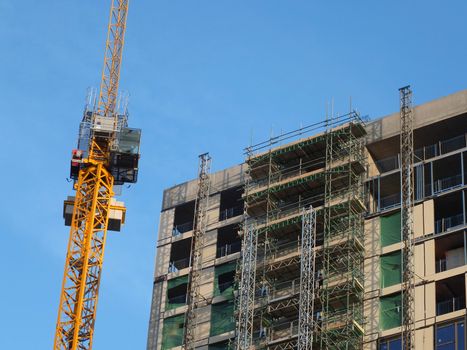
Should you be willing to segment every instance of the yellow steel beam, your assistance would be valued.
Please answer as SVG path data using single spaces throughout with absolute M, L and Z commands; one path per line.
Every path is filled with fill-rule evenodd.
M 117 99 L 120 71 L 126 26 L 127 15 L 128 11 L 129 0 L 112 0 L 108 29 L 105 54 L 97 111 L 97 115 L 108 117 L 114 117 Z
M 91 349 L 99 287 L 103 261 L 105 243 L 110 207 L 110 201 L 113 195 L 113 176 L 99 163 L 81 170 L 79 175 L 71 228 L 62 287 L 54 346 L 54 349 Z

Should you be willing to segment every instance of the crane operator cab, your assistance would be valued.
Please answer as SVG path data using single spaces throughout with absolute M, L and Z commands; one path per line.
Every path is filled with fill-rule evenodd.
M 113 176 L 115 185 L 122 185 L 125 183 L 137 183 L 138 165 L 140 155 L 139 151 L 141 135 L 141 129 L 127 127 L 126 116 L 118 116 L 119 124 L 116 132 L 113 124 L 101 122 L 104 117 L 97 117 L 93 127 L 90 122 L 85 120 L 81 123 L 79 137 L 78 148 L 72 151 L 70 174 L 70 178 L 74 180 L 78 179 L 79 170 L 85 165 L 84 159 L 88 156 L 89 141 L 92 135 L 95 137 L 103 137 L 107 138 L 111 135 L 115 135 L 112 139 L 108 169 Z
M 73 149 L 71 157 L 70 178 L 77 181 L 79 176 L 79 172 L 83 167 L 87 166 L 87 159 L 89 152 L 90 139 L 95 138 L 101 139 L 106 138 L 111 140 L 110 150 L 107 168 L 114 178 L 114 185 L 122 185 L 126 183 L 137 183 L 138 165 L 140 154 L 139 150 L 140 146 L 141 129 L 131 128 L 127 128 L 127 115 L 118 115 L 116 126 L 112 118 L 107 118 L 99 116 L 94 116 L 94 123 L 91 122 L 92 112 L 86 111 L 80 127 L 78 145 L 78 149 Z M 126 210 L 123 202 L 119 202 L 112 199 L 110 206 L 110 214 L 108 226 L 108 230 L 115 231 L 120 231 L 121 227 L 124 223 Z M 74 207 L 74 197 L 70 197 L 64 202 L 63 215 L 66 226 L 70 226 Z

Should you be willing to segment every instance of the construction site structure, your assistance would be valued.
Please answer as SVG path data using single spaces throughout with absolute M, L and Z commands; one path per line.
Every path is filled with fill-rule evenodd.
M 199 156 L 198 187 L 198 191 L 195 204 L 193 227 L 193 234 L 191 242 L 191 252 L 190 263 L 191 269 L 188 276 L 187 292 L 188 296 L 187 302 L 188 306 L 186 314 L 184 344 L 184 349 L 195 349 L 195 344 L 196 330 L 198 326 L 198 320 L 197 313 L 201 302 L 206 301 L 200 293 L 200 288 L 202 268 L 202 250 L 204 246 L 204 237 L 206 229 L 206 217 L 208 206 L 210 184 L 209 179 L 210 167 L 211 159 L 208 152 Z
M 247 149 L 247 163 L 250 179 L 244 198 L 247 215 L 257 224 L 256 293 L 254 303 L 253 337 L 252 342 L 241 349 L 257 348 L 280 349 L 296 348 L 298 344 L 299 316 L 301 307 L 308 307 L 299 303 L 300 298 L 313 301 L 317 318 L 312 335 L 316 347 L 353 349 L 356 344 L 363 344 L 363 214 L 365 210 L 363 194 L 364 155 L 363 150 L 364 125 L 357 113 L 351 112 L 275 138 Z M 301 242 L 302 231 L 308 229 L 308 225 L 302 225 L 303 210 L 311 205 L 315 210 L 316 248 L 319 252 L 313 268 L 319 272 L 319 288 L 304 288 L 305 279 L 301 278 L 302 245 L 309 242 Z M 287 139 L 308 133 L 313 135 L 282 146 L 270 147 Z M 310 295 L 300 295 L 300 291 L 315 295 L 314 300 L 310 300 Z M 241 303 L 238 314 L 243 312 Z M 241 338 L 242 334 L 240 329 L 237 334 Z
M 231 349 L 365 349 L 394 350 L 401 349 L 408 333 L 413 349 L 465 349 L 467 246 L 467 91 L 460 92 L 414 107 L 408 102 L 412 125 L 412 204 L 403 204 L 403 165 L 407 169 L 401 142 L 406 139 L 400 110 L 383 118 L 366 121 L 353 111 L 345 115 L 332 116 L 323 121 L 271 139 L 246 149 L 246 159 L 243 164 L 212 173 L 201 274 L 200 292 L 209 301 L 199 308 L 195 348 L 204 350 Z M 177 349 L 183 347 L 193 225 L 198 183 L 197 179 L 164 190 L 157 246 L 156 265 L 148 340 L 148 350 Z M 412 322 L 407 322 L 404 291 L 414 291 Z M 407 261 L 412 261 L 414 281 L 409 289 L 406 283 Z M 405 233 L 407 208 L 412 211 L 412 233 Z M 412 244 L 413 260 L 405 258 L 406 244 Z
M 76 194 L 65 201 L 63 214 L 66 225 L 71 227 L 61 292 L 54 344 L 54 349 L 91 349 L 92 346 L 107 230 L 119 230 L 124 221 L 126 210 L 123 203 L 115 200 L 115 185 L 121 185 L 125 183 L 135 183 L 137 179 L 139 154 L 140 130 L 128 128 L 126 104 L 123 109 L 119 108 L 118 89 L 128 7 L 128 0 L 112 0 L 100 91 L 98 97 L 93 93 L 89 96 L 79 130 L 78 147 L 72 153 L 70 176 L 73 180 Z
M 400 89 L 401 121 L 400 146 L 401 168 L 401 226 L 403 246 L 402 251 L 402 268 L 403 272 L 402 285 L 402 342 L 404 350 L 412 350 L 415 346 L 415 268 L 414 255 L 415 245 L 413 231 L 414 189 L 414 156 L 413 133 L 412 92 L 409 85 Z
M 316 224 L 316 212 L 312 205 L 308 208 L 304 208 L 302 212 L 301 252 L 300 271 L 299 311 L 298 334 L 298 341 L 297 350 L 312 350 L 317 331 L 317 320 L 315 310 L 315 300 L 318 294 L 320 277 L 316 268 L 317 267 Z

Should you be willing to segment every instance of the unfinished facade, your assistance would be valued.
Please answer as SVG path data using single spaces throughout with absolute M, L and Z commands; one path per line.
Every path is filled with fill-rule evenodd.
M 200 291 L 205 301 L 198 311 L 198 324 L 195 334 L 195 347 L 206 349 L 359 349 L 401 350 L 403 251 L 400 206 L 401 198 L 400 113 L 365 123 L 354 111 L 275 138 L 246 149 L 245 163 L 210 175 L 211 185 L 204 242 Z M 465 299 L 467 264 L 466 236 L 467 90 L 414 107 L 414 206 L 413 211 L 415 246 L 415 349 L 465 349 Z M 160 221 L 153 295 L 148 340 L 148 350 L 170 349 L 183 346 L 188 282 L 197 182 L 194 180 L 165 190 Z

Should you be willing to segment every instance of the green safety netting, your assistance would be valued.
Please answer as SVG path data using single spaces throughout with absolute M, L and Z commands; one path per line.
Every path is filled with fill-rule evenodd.
M 401 216 L 400 212 L 398 212 L 388 216 L 382 216 L 380 224 L 381 232 L 381 246 L 384 247 L 401 241 Z
M 164 319 L 163 326 L 162 349 L 165 350 L 174 347 L 182 345 L 183 341 L 184 329 L 185 316 L 186 315 L 183 314 L 172 317 Z
M 392 295 L 380 298 L 380 329 L 385 330 L 400 326 L 402 321 L 401 295 L 400 293 L 398 294 Z
M 210 336 L 213 336 L 225 333 L 231 331 L 235 329 L 234 310 L 234 304 L 233 300 L 225 302 L 216 304 L 212 304 L 211 309 L 211 315 Z
M 213 296 L 223 296 L 229 298 L 233 298 L 234 285 L 233 278 L 231 282 L 225 281 L 227 282 L 219 281 L 219 277 L 222 275 L 227 274 L 231 275 L 232 272 L 236 270 L 236 262 L 221 265 L 220 266 L 216 266 L 215 271 L 214 285 L 214 289 Z
M 188 275 L 184 275 L 186 276 L 181 276 L 167 281 L 167 287 L 166 310 L 170 310 L 186 304 L 186 286 L 185 289 L 185 293 L 177 297 L 169 299 L 169 292 L 171 289 L 179 286 L 188 283 Z
M 402 271 L 401 266 L 402 262 L 401 257 L 401 251 L 397 251 L 386 255 L 382 255 L 380 258 L 380 264 L 381 278 L 380 280 L 381 284 L 381 288 L 388 287 L 396 284 L 401 283 L 401 279 Z

